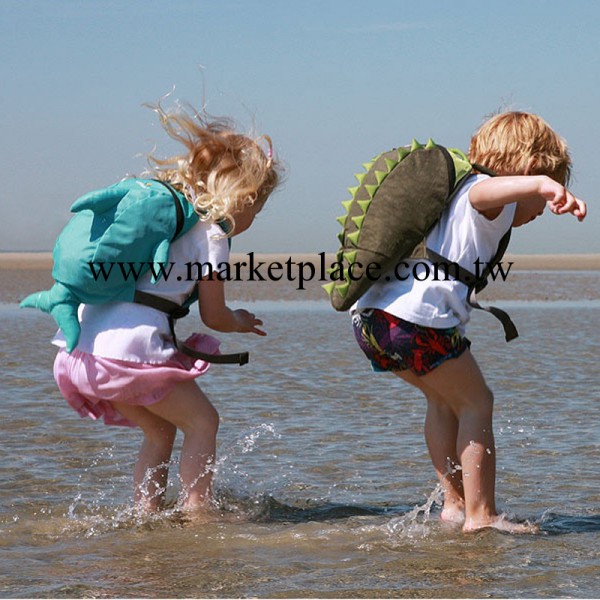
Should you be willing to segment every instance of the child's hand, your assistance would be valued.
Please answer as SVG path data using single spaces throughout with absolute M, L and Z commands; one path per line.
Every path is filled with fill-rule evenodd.
M 571 193 L 558 183 L 549 178 L 545 177 L 540 189 L 540 194 L 544 197 L 551 212 L 558 215 L 571 213 L 581 221 L 585 218 L 587 211 L 586 204 Z
M 262 320 L 258 319 L 254 314 L 244 309 L 238 309 L 232 312 L 239 327 L 237 332 L 243 333 L 250 332 L 262 336 L 267 336 L 266 332 L 257 327 L 263 325 Z

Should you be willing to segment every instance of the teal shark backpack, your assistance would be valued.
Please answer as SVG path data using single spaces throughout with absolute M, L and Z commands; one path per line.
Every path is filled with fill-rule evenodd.
M 478 171 L 493 176 L 493 172 L 480 165 L 471 164 L 463 151 L 438 145 L 430 139 L 425 146 L 414 140 L 411 145 L 397 148 L 382 153 L 363 165 L 364 171 L 355 175 L 359 185 L 349 188 L 352 198 L 342 203 L 346 213 L 337 219 L 343 227 L 338 237 L 341 244 L 336 256 L 342 277 L 323 286 L 335 310 L 346 311 L 374 284 L 374 278 L 353 276 L 352 265 L 359 264 L 363 266 L 376 263 L 384 273 L 394 268 L 400 261 L 410 258 L 420 259 L 425 258 L 433 262 L 451 264 L 448 260 L 426 247 L 426 238 L 471 173 Z M 484 288 L 491 270 L 501 259 L 508 245 L 510 230 L 501 241 L 495 256 L 479 277 L 457 265 L 452 265 L 457 279 L 469 287 L 469 302 L 476 308 L 482 308 L 497 317 L 503 325 L 507 342 L 518 336 L 516 328 L 506 313 L 494 307 L 483 307 L 478 304 L 475 294 Z
M 179 349 L 192 356 L 213 362 L 245 364 L 248 353 L 225 355 L 208 355 L 197 352 L 178 342 L 174 334 L 174 320 L 187 314 L 189 305 L 197 298 L 192 297 L 182 306 L 160 297 L 136 291 L 134 277 L 126 278 L 115 270 L 111 271 L 108 277 L 98 277 L 90 265 L 126 263 L 140 265 L 139 277 L 149 270 L 151 264 L 164 264 L 168 262 L 170 244 L 197 224 L 199 216 L 185 197 L 164 181 L 138 178 L 124 180 L 106 188 L 88 193 L 77 200 L 70 209 L 75 214 L 63 229 L 54 246 L 52 275 L 55 281 L 51 289 L 31 294 L 21 302 L 20 307 L 37 308 L 52 315 L 65 336 L 67 352 L 71 352 L 77 345 L 81 333 L 77 313 L 80 304 L 99 304 L 111 302 L 135 302 L 150 306 L 168 314 L 174 339 Z

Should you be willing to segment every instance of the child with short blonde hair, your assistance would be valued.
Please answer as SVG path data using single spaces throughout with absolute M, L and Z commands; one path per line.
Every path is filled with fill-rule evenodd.
M 381 277 L 351 309 L 356 340 L 376 370 L 392 372 L 423 392 L 427 401 L 425 436 L 434 468 L 444 491 L 443 520 L 462 523 L 464 532 L 490 527 L 512 532 L 529 532 L 532 526 L 511 522 L 497 512 L 495 501 L 495 446 L 492 426 L 493 396 L 470 350 L 470 343 L 464 333 L 470 310 L 466 285 L 456 280 L 438 280 L 432 275 L 425 279 Z M 541 214 L 546 206 L 555 214 L 572 214 L 581 221 L 586 216 L 586 204 L 565 189 L 569 177 L 571 162 L 565 142 L 538 116 L 522 112 L 505 112 L 492 117 L 480 127 L 471 140 L 469 160 L 497 172 L 498 178 L 473 172 L 427 237 L 427 247 L 468 270 L 477 259 L 487 263 L 495 255 L 500 241 L 508 230 L 528 223 Z
M 566 142 L 552 130 L 542 118 L 534 114 L 522 112 L 503 112 L 490 117 L 476 132 L 472 137 L 468 154 L 470 161 L 487 167 L 499 175 L 545 175 L 566 187 L 570 181 L 571 161 Z

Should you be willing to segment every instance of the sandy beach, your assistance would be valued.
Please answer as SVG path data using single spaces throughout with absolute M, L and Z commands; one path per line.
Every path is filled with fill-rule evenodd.
M 573 270 L 579 271 L 592 270 L 600 270 L 600 254 L 507 254 L 503 262 L 513 262 L 513 269 L 518 270 L 552 271 Z M 0 252 L 0 269 L 52 269 L 52 256 L 50 252 Z M 263 261 L 267 264 L 277 262 L 284 263 L 291 258 L 294 263 L 307 262 L 317 263 L 320 259 L 319 254 L 315 253 L 295 253 L 291 254 L 275 253 L 254 253 L 255 261 Z M 243 253 L 232 253 L 231 262 L 243 261 L 248 256 Z M 334 260 L 334 254 L 327 254 L 327 260 Z

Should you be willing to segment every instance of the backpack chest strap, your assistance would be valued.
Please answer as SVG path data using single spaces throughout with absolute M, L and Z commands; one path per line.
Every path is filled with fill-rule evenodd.
M 233 353 L 227 354 L 211 354 L 198 351 L 179 341 L 175 333 L 175 320 L 186 316 L 189 312 L 189 308 L 178 304 L 167 299 L 153 294 L 136 290 L 133 302 L 161 311 L 168 316 L 169 324 L 174 343 L 177 349 L 184 354 L 193 358 L 203 360 L 210 363 L 223 364 L 236 364 L 243 365 L 248 363 L 249 357 L 248 352 Z

